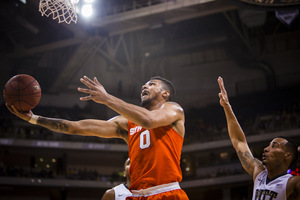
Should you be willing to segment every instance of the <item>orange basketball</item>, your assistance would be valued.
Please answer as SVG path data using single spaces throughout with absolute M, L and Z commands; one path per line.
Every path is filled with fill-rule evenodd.
M 31 110 L 39 103 L 41 96 L 41 88 L 38 82 L 32 76 L 24 74 L 20 74 L 13 77 L 7 82 L 3 91 L 4 98 L 6 103 L 10 106 L 10 105 L 14 105 L 17 110 L 22 111 L 26 111 L 24 112 Z

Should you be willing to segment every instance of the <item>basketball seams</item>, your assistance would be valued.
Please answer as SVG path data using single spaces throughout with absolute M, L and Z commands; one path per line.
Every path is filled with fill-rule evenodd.
M 18 100 L 19 99 L 12 101 L 11 106 L 14 102 L 19 101 L 19 103 L 22 101 L 28 103 L 29 105 L 34 106 L 34 105 L 25 100 L 22 99 Z M 21 111 L 23 111 L 22 108 Z M 20 107 L 21 109 L 21 106 Z
M 16 90 L 13 86 L 12 88 L 11 81 L 8 82 L 8 84 L 10 87 L 12 89 L 16 91 L 22 91 L 28 88 L 32 83 L 36 81 L 34 78 L 25 88 L 21 89 L 20 90 L 21 79 L 21 75 L 19 78 L 20 80 L 18 82 L 18 87 Z
M 26 89 L 35 81 L 37 81 L 35 79 L 27 85 L 24 89 L 20 90 L 20 89 L 19 87 L 19 91 L 22 91 Z
M 42 94 L 40 86 L 36 79 L 26 74 L 20 74 L 11 78 L 6 84 L 3 91 L 5 101 L 9 106 L 13 105 L 17 108 L 16 109 L 22 112 L 30 110 L 34 108 L 39 102 Z
M 20 91 L 17 89 L 13 88 L 9 80 L 8 84 L 10 87 L 12 89 L 16 91 Z

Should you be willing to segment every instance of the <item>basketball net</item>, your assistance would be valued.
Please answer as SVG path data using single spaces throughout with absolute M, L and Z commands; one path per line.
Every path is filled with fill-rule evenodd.
M 42 16 L 44 15 L 48 17 L 52 14 L 52 18 L 54 19 L 58 19 L 58 23 L 64 22 L 68 24 L 70 24 L 73 20 L 73 22 L 77 23 L 77 19 L 76 6 L 79 1 L 80 0 L 40 0 L 39 7 L 39 11 L 41 12 Z

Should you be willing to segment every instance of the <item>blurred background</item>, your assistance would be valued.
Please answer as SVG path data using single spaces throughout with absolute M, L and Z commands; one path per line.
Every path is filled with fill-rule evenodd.
M 109 93 L 128 102 L 139 105 L 141 86 L 152 77 L 159 75 L 172 81 L 177 91 L 176 101 L 184 108 L 186 119 L 186 133 L 182 154 L 181 164 L 183 175 L 181 186 L 192 200 L 212 199 L 217 200 L 251 200 L 253 179 L 243 170 L 229 139 L 223 110 L 219 103 L 217 78 L 222 75 L 233 108 L 244 130 L 254 156 L 261 160 L 262 151 L 274 137 L 282 135 L 293 138 L 300 144 L 300 22 L 298 11 L 300 2 L 296 0 L 287 1 L 279 0 L 263 0 L 258 2 L 249 0 L 81 0 L 77 4 L 77 23 L 59 23 L 51 17 L 41 16 L 39 9 L 39 0 L 1 0 L 0 5 L 0 83 L 3 87 L 10 78 L 17 74 L 29 74 L 39 82 L 42 89 L 42 97 L 40 103 L 32 112 L 39 115 L 74 120 L 90 118 L 106 120 L 118 114 L 102 105 L 91 102 L 80 102 L 77 87 L 84 87 L 79 80 L 84 74 L 91 78 L 96 77 Z M 128 156 L 128 148 L 124 141 L 117 139 L 105 139 L 94 137 L 70 136 L 56 133 L 20 120 L 8 112 L 3 99 L 0 98 L 0 200 L 67 200 L 100 199 L 106 190 L 124 181 L 122 174 L 124 163 Z M 299 176 L 299 161 L 288 172 Z

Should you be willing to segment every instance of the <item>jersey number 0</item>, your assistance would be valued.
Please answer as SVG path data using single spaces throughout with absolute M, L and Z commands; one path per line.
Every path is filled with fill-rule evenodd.
M 141 149 L 145 149 L 149 147 L 151 143 L 150 138 L 150 134 L 149 130 L 147 130 L 143 131 L 140 135 L 140 147 Z

